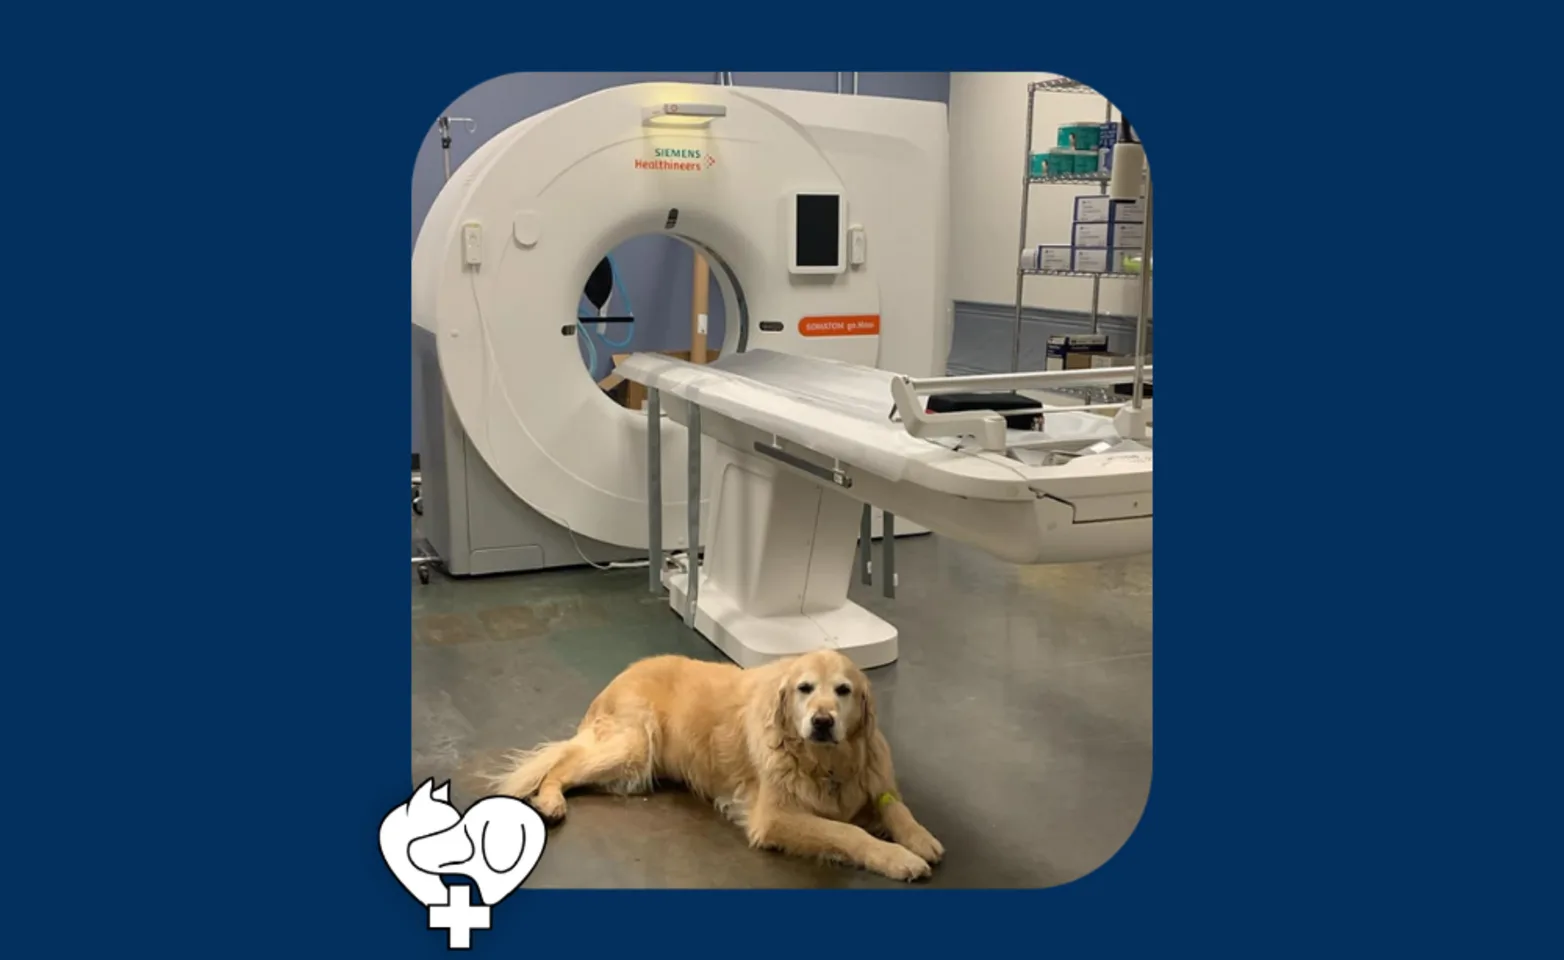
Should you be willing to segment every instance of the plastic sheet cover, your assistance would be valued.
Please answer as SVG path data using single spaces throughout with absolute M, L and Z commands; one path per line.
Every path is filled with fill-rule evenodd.
M 890 387 L 894 374 L 873 368 L 826 359 L 759 350 L 723 356 L 709 365 L 698 365 L 655 354 L 635 354 L 620 363 L 617 370 L 625 376 L 845 463 L 896 481 L 902 480 L 909 466 L 980 455 L 910 436 L 901 423 L 890 418 L 894 407 Z M 1113 435 L 1105 419 L 1081 414 L 1080 419 L 1102 422 Z M 1082 432 L 1082 443 L 1090 442 L 1080 424 L 1068 429 Z

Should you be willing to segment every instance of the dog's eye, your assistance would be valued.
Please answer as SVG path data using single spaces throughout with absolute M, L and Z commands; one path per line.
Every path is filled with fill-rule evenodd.
M 800 693 L 807 694 L 812 693 L 814 689 L 814 685 L 811 683 L 806 682 L 798 684 L 797 688 Z
M 838 696 L 845 697 L 851 695 L 851 687 L 846 684 L 840 684 L 835 688 L 835 692 Z

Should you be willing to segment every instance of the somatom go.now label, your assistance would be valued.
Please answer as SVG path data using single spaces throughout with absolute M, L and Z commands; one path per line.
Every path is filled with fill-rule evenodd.
M 850 316 L 819 316 L 802 318 L 799 323 L 799 331 L 801 335 L 809 337 L 875 335 L 879 333 L 881 318 L 877 315 L 852 315 Z

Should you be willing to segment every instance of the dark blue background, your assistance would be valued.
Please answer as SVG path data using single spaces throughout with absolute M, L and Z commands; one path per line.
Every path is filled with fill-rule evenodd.
M 465 88 L 503 71 L 580 68 L 1045 69 L 1082 79 L 1123 107 L 1147 142 L 1157 175 L 1162 433 L 1155 778 L 1144 822 L 1115 860 L 1082 881 L 1044 892 L 516 893 L 475 945 L 488 956 L 644 953 L 919 956 L 977 947 L 1047 955 L 1421 953 L 1428 944 L 1505 957 L 1530 947 L 1557 873 L 1558 626 L 1528 609 L 1559 594 L 1552 368 L 1558 362 L 1554 175 L 1513 175 L 1553 148 L 1543 83 L 1545 23 L 1499 17 L 1497 4 L 1380 17 L 1370 6 L 1215 10 L 1119 3 L 1098 10 L 844 7 L 418 8 L 296 15 L 279 6 L 7 13 L 6 340 L 6 722 L 7 955 L 435 956 L 444 944 L 379 860 L 377 823 L 408 790 L 406 219 L 411 163 L 431 117 Z M 1276 243 L 1211 266 L 1231 224 L 1207 213 L 1211 166 L 1230 169 L 1228 207 L 1275 225 Z M 1187 112 L 1189 89 L 1224 90 L 1238 142 L 1212 147 L 1210 117 Z M 1495 221 L 1526 243 L 1486 243 Z

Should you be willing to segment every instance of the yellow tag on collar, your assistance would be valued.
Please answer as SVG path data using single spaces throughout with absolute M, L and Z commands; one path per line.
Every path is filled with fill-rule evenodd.
M 882 810 L 892 804 L 899 800 L 892 792 L 887 791 L 881 793 L 876 799 L 877 806 Z

